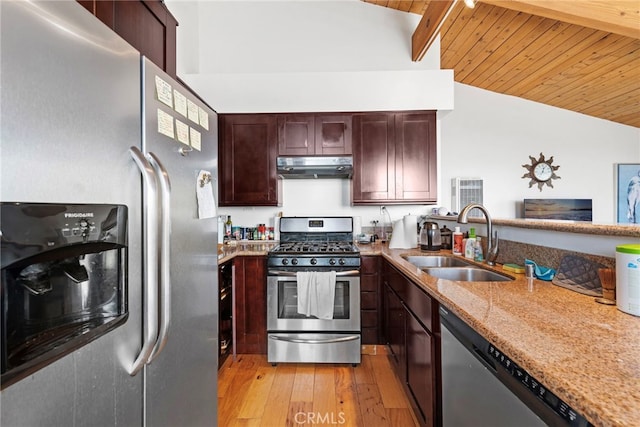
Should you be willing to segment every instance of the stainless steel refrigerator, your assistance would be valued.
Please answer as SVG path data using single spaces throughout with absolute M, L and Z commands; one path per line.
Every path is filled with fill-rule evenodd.
M 217 114 L 196 96 L 144 58 L 75 1 L 1 1 L 0 6 L 1 33 L 0 202 L 97 204 L 101 203 L 126 205 L 128 213 L 126 269 L 126 322 L 6 387 L 0 393 L 0 425 L 5 426 L 100 426 L 214 426 L 217 420 L 217 221 L 212 193 L 217 177 Z

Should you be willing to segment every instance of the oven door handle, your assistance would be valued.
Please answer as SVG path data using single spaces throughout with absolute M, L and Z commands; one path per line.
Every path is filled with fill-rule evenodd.
M 360 335 L 352 335 L 335 338 L 323 339 L 311 339 L 297 338 L 287 337 L 276 335 L 269 335 L 269 338 L 272 339 L 287 342 L 297 343 L 312 344 L 317 344 L 334 343 L 352 341 L 360 339 Z
M 268 275 L 271 276 L 287 276 L 292 277 L 296 276 L 297 273 L 294 271 L 269 270 L 268 270 Z M 338 271 L 336 272 L 336 276 L 356 276 L 360 274 L 360 270 L 348 270 L 346 271 Z

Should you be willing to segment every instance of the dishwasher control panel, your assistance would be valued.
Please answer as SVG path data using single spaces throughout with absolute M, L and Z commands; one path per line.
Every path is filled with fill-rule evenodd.
M 570 426 L 581 427 L 592 426 L 584 417 L 579 414 L 566 403 L 560 399 L 526 371 L 516 364 L 500 350 L 492 344 L 489 343 L 488 350 L 490 356 L 508 373 L 552 410 L 566 421 Z

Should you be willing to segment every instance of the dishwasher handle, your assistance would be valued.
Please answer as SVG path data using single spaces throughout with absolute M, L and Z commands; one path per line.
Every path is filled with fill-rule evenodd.
M 488 355 L 474 344 L 472 344 L 472 347 L 473 353 L 480 362 L 486 367 L 491 370 L 495 373 L 497 373 L 497 369 L 495 365 Z
M 495 373 L 497 370 L 496 366 L 484 349 L 489 348 L 489 342 L 469 326 L 456 316 L 440 305 L 439 310 L 441 322 L 458 340 L 466 348 L 485 366 L 490 369 Z

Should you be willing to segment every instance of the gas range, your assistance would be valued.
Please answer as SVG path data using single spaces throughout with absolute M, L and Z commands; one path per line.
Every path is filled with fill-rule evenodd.
M 360 268 L 360 254 L 358 249 L 353 243 L 353 217 L 281 217 L 280 222 L 280 244 L 270 251 L 268 257 L 268 268 L 285 268 L 313 270 L 318 269 L 349 269 Z
M 269 252 L 267 259 L 267 318 L 268 362 L 273 363 L 281 362 L 304 363 L 360 363 L 361 326 L 360 297 L 360 252 L 353 244 L 353 219 L 349 217 L 282 217 L 280 221 L 280 244 Z

